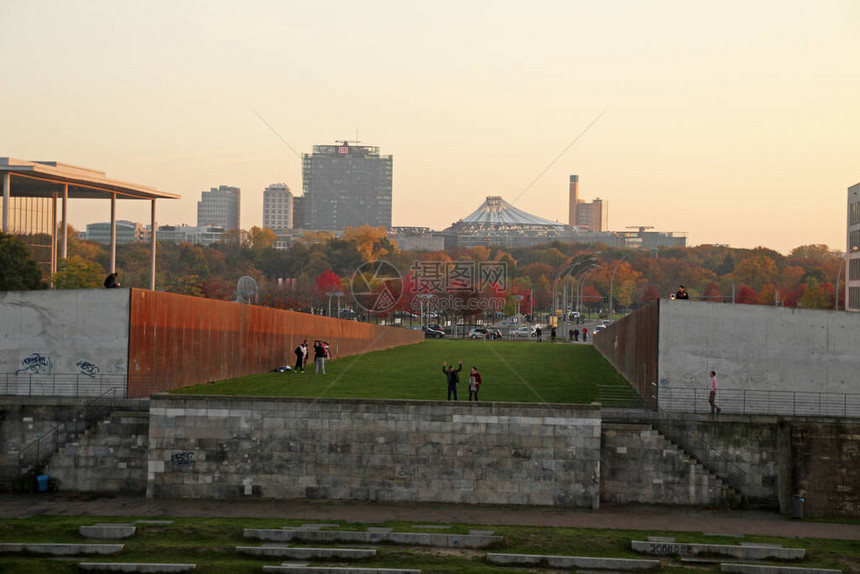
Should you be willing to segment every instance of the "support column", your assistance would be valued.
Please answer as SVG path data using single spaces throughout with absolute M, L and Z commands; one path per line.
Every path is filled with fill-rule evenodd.
M 52 275 L 57 272 L 57 214 L 57 210 L 58 196 L 57 192 L 52 192 L 52 211 L 51 216 L 52 220 L 51 241 L 51 273 Z M 53 283 L 51 279 L 51 287 Z
M 116 271 L 116 194 L 111 194 L 111 208 L 110 231 L 110 267 L 109 272 L 112 273 Z
M 60 256 L 63 260 L 67 258 L 67 250 L 68 240 L 67 233 L 68 223 L 67 218 L 68 196 L 68 184 L 64 184 L 63 187 L 62 210 L 62 224 L 61 237 Z
M 11 175 L 8 171 L 3 174 L 3 198 L 2 221 L 2 230 L 5 234 L 9 232 L 9 215 L 11 191 Z
M 156 200 L 152 198 L 151 203 L 151 263 L 150 268 L 151 272 L 150 285 L 150 289 L 154 291 L 156 282 L 155 278 L 156 270 L 156 236 L 157 232 L 156 225 Z

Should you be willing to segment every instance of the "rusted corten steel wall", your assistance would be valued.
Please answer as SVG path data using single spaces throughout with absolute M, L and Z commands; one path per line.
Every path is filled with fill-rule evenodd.
M 334 358 L 419 342 L 424 339 L 423 332 L 402 328 L 388 327 L 242 304 L 132 288 L 129 337 L 128 398 L 137 398 L 186 386 L 268 371 L 279 365 L 294 364 L 295 356 L 293 350 L 306 338 L 311 346 L 315 338 L 329 342 Z
M 640 395 L 648 408 L 656 409 L 658 388 L 651 383 L 657 383 L 658 369 L 659 300 L 615 322 L 593 339 L 596 348 L 630 383 Z

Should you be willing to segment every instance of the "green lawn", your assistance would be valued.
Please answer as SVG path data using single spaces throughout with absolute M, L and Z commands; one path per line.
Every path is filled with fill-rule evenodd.
M 314 376 L 312 362 L 305 374 L 272 372 L 190 387 L 175 392 L 186 394 L 208 394 L 274 396 L 440 400 L 446 398 L 446 379 L 441 370 L 443 361 L 456 364 L 460 360 L 464 361 L 458 393 L 459 401 L 468 399 L 467 379 L 470 367 L 476 364 L 483 377 L 479 399 L 486 401 L 569 403 L 588 403 L 599 399 L 598 385 L 609 385 L 628 390 L 629 405 L 638 404 L 635 393 L 619 373 L 590 345 L 537 343 L 531 341 L 430 340 L 417 344 L 326 361 L 326 376 Z
M 490 574 L 494 573 L 521 574 L 546 570 L 493 566 L 484 560 L 485 552 L 615 557 L 620 558 L 649 558 L 630 551 L 630 540 L 643 540 L 647 535 L 676 536 L 678 542 L 698 542 L 722 544 L 739 544 L 743 542 L 766 542 L 807 549 L 807 559 L 791 566 L 838 569 L 855 572 L 860 565 L 860 548 L 855 541 L 747 536 L 729 539 L 689 532 L 643 531 L 523 526 L 452 524 L 444 530 L 421 529 L 414 524 L 403 522 L 363 523 L 359 524 L 327 519 L 325 523 L 337 523 L 336 529 L 365 530 L 371 526 L 388 527 L 400 532 L 465 533 L 474 528 L 489 529 L 506 539 L 503 545 L 485 550 L 441 549 L 387 544 L 373 545 L 377 550 L 376 558 L 354 564 L 361 567 L 420 569 L 424 573 Z M 170 525 L 138 525 L 134 537 L 120 541 L 126 548 L 117 556 L 67 558 L 0 556 L 0 571 L 18 574 L 70 574 L 78 572 L 77 562 L 146 562 L 195 563 L 199 574 L 259 574 L 264 564 L 279 564 L 284 560 L 275 558 L 261 559 L 237 554 L 235 546 L 261 546 L 262 541 L 242 537 L 243 528 L 280 528 L 315 521 L 248 518 L 178 518 Z M 78 535 L 78 526 L 106 522 L 133 522 L 133 517 L 57 516 L 36 516 L 26 519 L 0 519 L 0 540 L 7 542 L 93 542 Z M 682 564 L 677 558 L 663 558 L 662 572 L 674 573 L 719 572 L 719 563 Z M 313 565 L 349 566 L 344 562 L 313 561 Z M 301 543 L 296 546 L 329 546 L 320 543 L 308 544 Z

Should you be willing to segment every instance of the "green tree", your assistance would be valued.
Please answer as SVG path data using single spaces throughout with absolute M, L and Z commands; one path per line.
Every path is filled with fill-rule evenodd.
M 42 279 L 42 272 L 26 244 L 17 236 L 0 232 L 0 290 L 4 291 L 44 289 L 46 286 Z
M 97 263 L 85 259 L 77 255 L 73 255 L 58 262 L 58 270 L 53 277 L 53 283 L 55 288 L 60 289 L 80 289 L 97 288 L 102 286 L 105 272 L 103 268 Z
M 766 284 L 775 282 L 779 277 L 779 270 L 775 261 L 767 255 L 754 255 L 741 261 L 735 266 L 734 275 L 736 281 L 747 285 L 751 287 L 755 290 Z

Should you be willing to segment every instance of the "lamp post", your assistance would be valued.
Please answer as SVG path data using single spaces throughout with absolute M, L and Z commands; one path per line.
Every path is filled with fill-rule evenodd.
M 517 303 L 517 317 L 519 321 L 520 311 L 520 305 L 523 298 L 524 298 L 523 295 L 513 295 L 513 299 L 515 299 Z
M 331 298 L 336 295 L 335 294 L 334 292 L 326 292 L 325 294 L 328 298 L 328 309 L 327 316 L 331 318 Z
M 627 253 L 620 258 L 616 264 L 611 275 L 610 285 L 609 304 L 609 308 L 610 316 L 613 312 L 613 294 L 614 278 L 617 271 L 621 263 L 625 260 L 629 253 Z
M 835 288 L 835 310 L 839 311 L 839 285 L 843 268 L 846 264 L 848 256 L 853 253 L 860 251 L 860 247 L 855 245 L 850 248 L 842 257 L 839 268 Z M 848 280 L 848 273 L 846 273 L 846 284 Z M 846 303 L 847 306 L 847 300 Z

